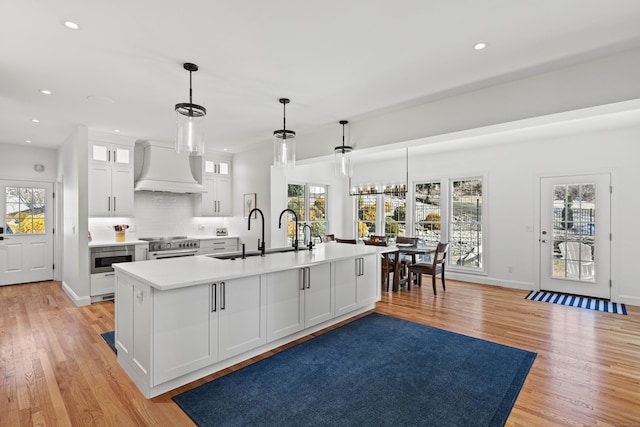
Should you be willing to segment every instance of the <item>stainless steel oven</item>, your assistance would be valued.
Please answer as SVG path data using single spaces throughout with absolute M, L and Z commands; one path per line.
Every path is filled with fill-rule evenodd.
M 91 266 L 90 274 L 105 273 L 114 271 L 112 264 L 123 262 L 130 262 L 135 261 L 135 245 L 119 245 L 115 246 L 94 247 L 90 248 Z
M 200 245 L 200 241 L 197 239 L 192 239 L 185 236 L 173 236 L 169 237 L 140 238 L 140 240 L 149 241 L 149 259 L 153 260 L 192 256 L 197 255 Z

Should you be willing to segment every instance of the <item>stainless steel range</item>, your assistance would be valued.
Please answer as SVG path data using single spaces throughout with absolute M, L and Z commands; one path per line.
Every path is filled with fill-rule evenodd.
M 159 237 L 141 238 L 138 240 L 149 241 L 149 259 L 161 259 L 172 258 L 196 255 L 200 246 L 200 241 L 197 239 L 192 239 L 185 236 L 172 236 L 168 237 Z

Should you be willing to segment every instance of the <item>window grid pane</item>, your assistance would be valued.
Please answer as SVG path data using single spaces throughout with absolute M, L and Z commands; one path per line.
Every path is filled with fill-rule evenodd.
M 450 260 L 451 264 L 463 265 L 469 267 L 482 268 L 482 179 L 466 179 L 452 182 L 451 213 L 451 252 Z
M 375 234 L 376 218 L 377 204 L 378 196 L 373 194 L 371 195 L 359 195 L 357 200 L 358 206 L 358 238 L 365 238 L 372 234 Z M 364 187 L 358 189 L 364 191 Z
M 441 241 L 441 189 L 440 182 L 421 183 L 415 186 L 415 236 L 425 240 L 426 244 L 434 245 Z
M 7 234 L 43 234 L 46 232 L 45 227 L 45 209 L 46 191 L 44 188 L 30 187 L 11 187 L 7 186 L 5 192 L 5 208 L 6 216 L 5 221 Z
M 385 195 L 384 198 L 385 220 L 385 236 L 393 239 L 398 236 L 406 236 L 406 195 Z

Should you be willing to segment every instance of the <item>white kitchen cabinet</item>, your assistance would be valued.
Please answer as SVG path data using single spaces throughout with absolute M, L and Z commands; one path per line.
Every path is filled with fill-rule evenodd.
M 267 340 L 272 341 L 300 331 L 333 318 L 333 308 L 331 278 L 331 263 L 322 264 L 271 273 L 267 275 Z
M 239 238 L 235 237 L 225 237 L 223 238 L 218 237 L 214 238 L 200 238 L 200 246 L 197 253 L 199 255 L 218 254 L 228 252 L 234 252 L 238 251 L 239 242 Z
M 261 276 L 251 276 L 217 283 L 218 298 L 219 330 L 218 350 L 220 361 L 258 347 L 266 343 L 266 294 L 261 282 Z
M 128 280 L 122 275 L 117 282 L 116 308 L 121 316 L 117 326 L 118 334 L 117 339 L 126 350 L 121 356 L 127 367 L 128 373 L 144 378 L 144 382 L 153 387 L 266 344 L 266 297 L 260 274 L 231 280 L 162 291 L 158 291 L 134 280 Z M 149 349 L 141 348 L 149 345 Z
M 91 297 L 102 295 L 113 294 L 115 290 L 115 272 L 107 272 L 105 273 L 95 273 L 90 275 L 90 295 Z
M 378 277 L 378 268 L 377 255 L 369 255 L 361 257 L 334 262 L 335 275 L 334 273 L 335 289 L 335 316 L 344 314 L 376 301 L 377 297 L 376 287 L 379 282 Z
M 232 188 L 231 169 L 232 163 L 230 158 L 222 157 L 203 156 L 202 159 L 196 160 L 192 165 L 192 169 L 197 180 L 204 187 L 205 191 L 198 200 L 195 210 L 196 216 L 231 216 L 232 212 L 232 208 L 231 204 L 232 198 L 231 192 Z
M 143 243 L 136 243 L 135 248 L 135 261 L 144 261 L 149 259 L 149 249 L 148 251 L 149 246 L 147 242 Z
M 89 216 L 132 216 L 134 211 L 134 167 L 133 163 L 134 141 L 124 139 L 118 143 L 97 141 L 89 141 L 88 195 Z
M 218 339 L 217 284 L 213 283 L 159 292 L 153 292 L 153 312 L 163 314 L 153 319 L 153 373 L 152 384 L 156 385 L 212 364 L 218 361 Z

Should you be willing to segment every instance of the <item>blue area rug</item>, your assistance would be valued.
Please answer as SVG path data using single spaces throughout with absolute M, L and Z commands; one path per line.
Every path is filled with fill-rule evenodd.
M 524 299 L 553 303 L 557 304 L 600 311 L 627 315 L 626 305 L 622 304 L 613 303 L 607 300 L 564 294 L 541 291 L 531 291 Z
M 175 396 L 173 400 L 200 426 L 500 426 L 504 425 L 535 358 L 534 353 L 374 313 L 198 387 Z
M 102 337 L 111 348 L 115 354 L 117 354 L 117 350 L 115 346 L 115 340 L 114 331 L 112 331 L 101 334 Z

